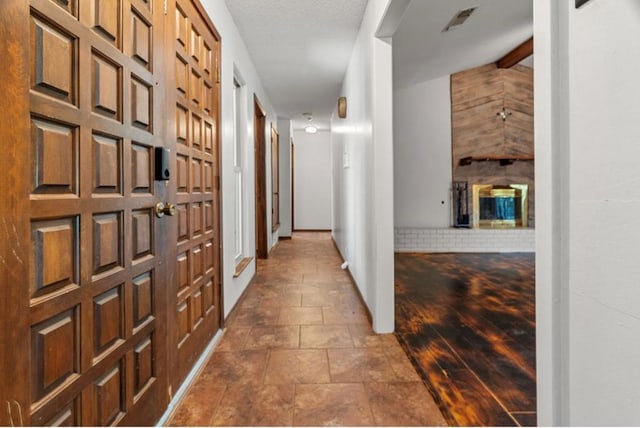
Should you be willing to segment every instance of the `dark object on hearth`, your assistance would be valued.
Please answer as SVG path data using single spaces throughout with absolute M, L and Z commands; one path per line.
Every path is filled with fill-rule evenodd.
M 453 209 L 454 227 L 459 228 L 469 228 L 471 227 L 469 211 L 469 205 L 468 182 L 457 181 L 459 182 L 453 182 Z

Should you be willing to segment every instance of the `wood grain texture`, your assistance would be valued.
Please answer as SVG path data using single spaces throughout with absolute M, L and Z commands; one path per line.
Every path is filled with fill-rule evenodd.
M 523 253 L 519 254 L 396 254 L 396 330 L 398 336 L 450 424 L 466 426 L 507 426 L 535 424 L 536 408 L 534 254 Z
M 220 36 L 197 0 L 178 0 L 168 4 L 168 15 L 166 34 L 170 67 L 166 111 L 176 111 L 176 123 L 169 127 L 170 140 L 167 145 L 171 152 L 176 154 L 178 179 L 175 187 L 170 186 L 168 201 L 175 201 L 177 208 L 177 219 L 168 223 L 167 242 L 170 248 L 168 258 L 176 270 L 175 281 L 168 287 L 169 329 L 168 363 L 170 370 L 170 383 L 174 391 L 178 389 L 195 362 L 222 324 L 222 313 L 219 296 L 212 296 L 212 292 L 219 293 L 221 281 L 221 230 L 220 226 L 221 198 L 219 187 L 214 185 L 220 178 L 220 148 L 218 136 L 214 130 L 219 129 L 220 117 L 220 87 L 216 80 L 214 64 L 219 65 L 220 47 Z
M 94 425 L 113 424 L 136 425 L 155 423 L 168 401 L 164 358 L 156 358 L 159 349 L 166 353 L 166 302 L 164 293 L 169 275 L 161 261 L 165 260 L 163 227 L 150 216 L 157 200 L 165 200 L 165 185 L 152 181 L 151 151 L 165 144 L 165 124 L 153 119 L 164 115 L 165 60 L 162 37 L 165 18 L 160 0 L 31 0 L 24 3 L 24 15 L 14 15 L 1 29 L 26 29 L 27 37 L 15 50 L 28 58 L 29 68 L 23 79 L 30 87 L 12 83 L 26 104 L 13 100 L 13 108 L 28 108 L 25 117 L 11 119 L 14 132 L 24 125 L 31 127 L 30 137 L 4 137 L 12 149 L 29 159 L 28 169 L 20 172 L 31 190 L 22 193 L 8 205 L 20 208 L 22 225 L 31 231 L 30 236 L 11 239 L 14 255 L 29 251 L 23 262 L 30 272 L 11 281 L 30 293 L 25 301 L 12 301 L 19 313 L 2 312 L 18 333 L 32 340 L 30 350 L 3 341 L 2 345 L 17 352 L 13 360 L 14 370 L 23 379 L 15 383 L 30 390 L 29 401 L 20 404 L 26 413 L 21 423 L 29 425 L 53 424 Z M 153 358 L 148 358 L 150 378 L 143 388 L 135 392 L 133 385 L 144 366 L 133 361 L 134 350 L 146 339 Z M 7 3 L 3 2 L 2 17 L 11 16 Z M 31 371 L 20 373 L 22 359 Z M 19 65 L 18 58 L 8 63 Z M 2 40 L 11 40 L 7 33 Z
M 30 131 L 29 108 L 30 64 L 29 51 L 25 48 L 30 42 L 29 3 L 22 0 L 7 0 L 0 3 L 0 58 L 0 70 L 3 76 L 0 80 L 0 90 L 3 95 L 0 99 L 0 136 L 5 149 L 0 159 L 0 167 L 3 172 L 3 178 L 0 182 L 0 191 L 2 195 L 2 210 L 0 216 L 0 290 L 2 297 L 0 305 L 0 371 L 3 375 L 0 381 L 0 402 L 3 406 L 0 416 L 0 425 L 7 426 L 17 424 L 32 425 L 29 413 L 30 395 L 29 375 L 30 361 L 25 356 L 29 354 L 30 339 L 28 314 L 30 287 L 25 284 L 29 277 L 30 239 L 30 224 L 24 219 L 29 210 L 29 200 L 24 196 L 30 193 Z M 17 247 L 16 243 L 26 244 Z
M 470 184 L 494 184 L 498 185 L 525 184 L 529 186 L 529 203 L 528 224 L 533 227 L 535 223 L 535 203 L 534 164 L 530 161 L 517 161 L 508 165 L 502 165 L 498 162 L 485 162 L 468 165 L 460 165 L 460 160 L 469 157 L 486 157 L 507 156 L 528 158 L 534 156 L 533 91 L 533 69 L 523 66 L 517 65 L 507 69 L 498 69 L 494 63 L 451 75 L 452 143 L 453 181 L 466 181 Z M 505 108 L 509 115 L 505 121 L 496 114 Z

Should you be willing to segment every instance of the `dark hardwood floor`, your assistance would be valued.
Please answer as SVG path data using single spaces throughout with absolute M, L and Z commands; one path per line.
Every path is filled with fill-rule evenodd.
M 511 254 L 396 254 L 395 290 L 396 294 L 396 326 L 397 336 L 427 385 L 450 425 L 475 426 L 536 426 L 535 319 L 535 256 L 532 252 Z

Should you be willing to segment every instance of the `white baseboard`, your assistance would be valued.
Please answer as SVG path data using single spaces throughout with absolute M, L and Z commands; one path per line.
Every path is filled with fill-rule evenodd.
M 219 330 L 205 349 L 200 357 L 196 362 L 194 366 L 178 390 L 169 404 L 165 412 L 156 425 L 156 427 L 165 427 L 170 417 L 188 389 L 205 364 L 223 334 L 223 330 Z

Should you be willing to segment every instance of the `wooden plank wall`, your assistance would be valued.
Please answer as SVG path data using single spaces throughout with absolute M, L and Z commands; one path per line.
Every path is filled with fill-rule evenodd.
M 530 228 L 535 225 L 534 213 L 535 201 L 534 174 L 534 161 L 517 161 L 511 165 L 501 166 L 497 161 L 483 162 L 476 162 L 466 166 L 459 166 L 459 160 L 466 157 L 507 155 L 512 156 L 534 156 L 533 89 L 533 69 L 519 65 L 506 69 L 498 69 L 494 63 L 451 75 L 452 133 L 453 181 L 466 181 L 471 184 L 529 184 L 529 208 L 528 219 Z M 504 121 L 496 114 L 504 108 L 512 114 Z

